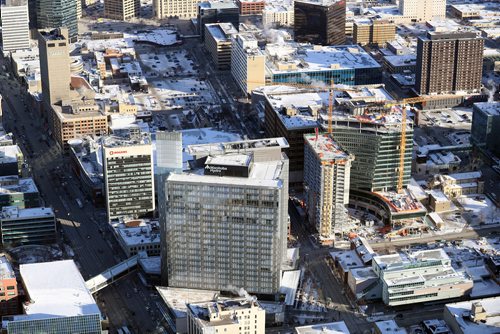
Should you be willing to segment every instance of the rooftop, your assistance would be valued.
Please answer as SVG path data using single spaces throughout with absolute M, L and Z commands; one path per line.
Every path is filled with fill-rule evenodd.
M 380 267 L 386 270 L 400 270 L 420 264 L 423 266 L 436 264 L 436 260 L 437 261 L 441 262 L 446 260 L 449 261 L 449 257 L 448 256 L 443 249 L 434 249 L 430 250 L 425 250 L 419 251 L 409 254 L 399 253 L 384 255 L 378 255 L 373 257 L 373 261 Z
M 199 302 L 205 300 L 209 300 L 213 298 L 218 293 L 217 291 L 203 290 L 192 289 L 174 288 L 165 287 L 157 286 L 156 288 L 158 292 L 163 300 L 167 305 L 171 312 L 178 318 L 183 318 L 187 317 L 187 304 Z
M 494 116 L 500 116 L 500 102 L 477 102 L 479 103 L 474 103 L 474 107 L 489 115 Z
M 211 24 L 207 24 L 205 25 L 208 30 L 215 40 L 219 41 L 230 41 L 232 35 L 237 34 L 238 32 L 236 28 L 234 27 L 232 23 L 215 23 Z
M 348 334 L 350 333 L 344 321 L 339 321 L 341 322 L 336 322 L 320 324 L 307 326 L 296 327 L 295 330 L 297 334 Z
M 280 137 L 276 138 L 272 138 L 248 140 L 214 143 L 189 145 L 186 150 L 189 154 L 197 157 L 211 155 L 221 155 L 231 153 L 242 153 L 251 152 L 255 150 L 266 148 L 278 148 L 284 149 L 289 147 L 288 143 L 285 138 Z
M 43 217 L 54 217 L 54 213 L 52 208 L 43 207 L 33 208 L 28 208 L 22 209 L 16 206 L 3 206 L 1 213 L 1 220 L 14 219 L 12 220 L 21 219 L 25 219 Z
M 342 1 L 340 0 L 296 0 L 295 2 L 305 3 L 319 5 L 325 6 L 329 6 L 336 3 Z
M 314 151 L 319 159 L 319 160 L 324 161 L 330 161 L 345 160 L 349 158 L 349 155 L 335 142 L 331 136 L 325 133 L 316 135 L 314 134 L 305 134 L 304 137 L 306 141 Z
M 22 156 L 22 152 L 20 149 L 18 145 L 8 145 L 6 146 L 0 146 L 0 164 L 11 163 L 17 163 L 18 159 L 18 157 Z
M 31 302 L 24 305 L 26 315 L 14 316 L 14 320 L 29 320 L 76 316 L 81 315 L 101 314 L 96 302 L 87 288 L 81 275 L 73 260 L 64 260 L 62 261 L 46 262 L 20 265 L 20 273 Z
M 388 320 L 384 321 L 381 321 L 375 322 L 375 326 L 377 327 L 378 331 L 378 333 L 383 334 L 407 334 L 407 331 L 403 328 L 399 327 L 395 321 L 393 320 Z
M 239 323 L 237 317 L 233 317 L 233 313 L 237 311 L 258 308 L 262 310 L 254 297 L 248 296 L 248 298 L 244 297 L 232 299 L 226 298 L 219 298 L 203 302 L 189 303 L 187 306 L 194 317 L 199 319 L 206 326 L 215 326 L 223 324 Z
M 446 310 L 450 313 L 464 334 L 491 334 L 499 332 L 500 322 L 500 297 L 483 299 L 449 304 L 445 305 Z M 484 322 L 481 321 L 475 322 L 470 319 L 471 312 L 473 304 L 479 305 L 483 307 L 486 314 Z
M 126 138 L 118 136 L 107 136 L 102 138 L 102 144 L 105 148 L 120 147 L 132 146 L 139 145 L 151 145 L 151 138 L 149 133 L 140 133 L 139 135 L 135 135 L 130 137 L 131 138 Z
M 347 69 L 376 68 L 380 68 L 380 64 L 359 46 L 355 45 L 333 46 L 324 46 L 292 43 L 281 44 L 268 44 L 266 47 L 267 60 L 266 64 L 269 71 L 273 74 L 292 72 L 311 72 Z
M 6 279 L 10 279 L 15 278 L 15 273 L 10 263 L 4 255 L 0 256 L 0 278 L 1 280 Z
M 32 193 L 39 192 L 34 181 L 32 178 L 22 178 L 20 179 L 16 176 L 5 176 L 0 178 L 0 195 L 4 194 L 27 193 Z
M 156 243 L 160 243 L 160 238 L 159 227 L 157 222 L 149 222 L 147 223 L 143 223 L 138 226 L 130 227 L 124 226 L 120 224 L 114 226 L 115 230 L 126 245 L 130 247 L 131 246 L 139 245 Z
M 228 0 L 209 0 L 207 1 L 203 1 L 199 2 L 199 7 L 205 9 L 223 9 L 234 8 L 238 8 L 236 4 L 232 1 Z

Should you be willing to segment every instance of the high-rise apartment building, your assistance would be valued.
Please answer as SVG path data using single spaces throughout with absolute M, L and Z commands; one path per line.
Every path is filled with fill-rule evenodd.
M 132 18 L 138 17 L 140 13 L 140 0 L 105 0 L 104 3 L 105 17 L 113 19 L 123 21 L 128 20 Z
M 197 7 L 199 2 L 198 0 L 153 0 L 153 6 L 154 16 L 158 19 L 168 18 L 173 17 L 177 17 L 183 19 L 187 19 L 196 18 L 198 11 Z
M 29 21 L 28 2 L 27 0 L 6 0 L 1 2 L 0 12 L 1 16 L 2 34 L 2 47 L 3 51 L 14 51 L 24 49 L 28 49 L 30 46 Z
M 37 29 L 46 29 L 67 28 L 67 38 L 71 43 L 76 42 L 78 35 L 77 4 L 77 0 L 36 0 L 36 11 Z
M 242 33 L 234 36 L 232 41 L 231 62 L 231 74 L 236 83 L 245 94 L 249 94 L 256 88 L 265 85 L 265 62 L 266 58 L 264 53 L 258 46 L 258 42 L 255 36 L 250 33 Z
M 294 3 L 295 12 L 294 13 L 294 30 L 296 42 L 305 42 L 313 44 L 330 45 L 341 45 L 345 44 L 346 6 L 346 1 L 342 0 L 296 0 Z
M 104 182 L 108 220 L 123 217 L 128 217 L 135 218 L 151 214 L 155 208 L 154 196 L 153 163 L 151 140 L 149 134 L 143 133 L 126 138 L 111 136 L 103 138 L 102 145 Z
M 381 45 L 385 45 L 386 43 L 395 39 L 396 31 L 396 27 L 394 23 L 389 21 L 381 20 L 366 19 L 364 20 L 355 20 L 353 26 L 353 39 L 354 43 L 362 45 L 372 44 Z
M 232 1 L 228 0 L 210 0 L 208 1 L 201 1 L 198 5 L 198 15 L 197 17 L 198 31 L 201 37 L 202 41 L 204 41 L 205 35 L 205 25 L 212 23 L 230 23 L 237 29 L 239 29 L 239 9 L 237 5 Z
M 426 37 L 418 37 L 417 50 L 416 90 L 419 94 L 442 93 L 461 91 L 475 91 L 481 88 L 483 56 L 484 40 L 471 32 L 428 32 Z
M 70 82 L 71 78 L 69 48 L 68 30 L 64 28 L 49 30 L 42 30 L 38 31 L 39 54 L 40 62 L 40 69 L 43 99 L 46 107 L 50 107 L 53 104 L 70 98 Z
M 446 16 L 446 0 L 399 0 L 399 11 L 403 16 L 412 21 L 427 21 L 435 19 L 444 19 Z
M 306 194 L 309 221 L 316 229 L 319 232 L 320 238 L 324 243 L 333 240 L 335 233 L 342 233 L 341 229 L 343 221 L 346 219 L 345 208 L 349 201 L 350 171 L 352 161 L 354 157 L 350 155 L 346 152 L 332 139 L 330 135 L 321 133 L 322 134 L 308 134 L 304 135 L 305 142 L 304 165 L 304 187 Z
M 166 238 L 164 242 L 166 257 L 162 258 L 162 281 L 170 287 L 232 291 L 236 287 L 258 294 L 275 294 L 280 287 L 282 266 L 286 256 L 288 208 L 288 159 L 282 151 L 289 144 L 282 137 L 234 142 L 188 146 L 188 152 L 196 159 L 190 165 L 197 169 L 188 174 L 170 174 L 166 182 L 168 211 L 160 223 L 166 225 Z
M 265 331 L 265 311 L 256 301 L 243 298 L 229 299 L 218 298 L 217 300 L 200 302 L 187 304 L 187 322 L 188 334 L 215 333 L 248 334 L 263 334 Z
M 0 286 L 1 290 L 0 297 L 0 315 L 4 316 L 18 314 L 19 312 L 18 288 L 15 273 L 10 263 L 6 257 L 2 255 L 0 258 Z

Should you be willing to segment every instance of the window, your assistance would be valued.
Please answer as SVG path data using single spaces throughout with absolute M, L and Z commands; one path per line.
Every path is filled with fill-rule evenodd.
M 8 285 L 7 290 L 14 290 L 15 288 L 15 286 L 9 286 Z

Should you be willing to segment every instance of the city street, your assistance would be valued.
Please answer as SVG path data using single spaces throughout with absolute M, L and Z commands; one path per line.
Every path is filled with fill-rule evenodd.
M 40 115 L 36 115 L 30 110 L 24 106 L 22 94 L 18 82 L 4 78 L 0 81 L 0 92 L 3 97 L 3 121 L 7 128 L 13 132 L 17 143 L 21 148 L 28 163 L 31 167 L 35 181 L 45 205 L 53 208 L 62 228 L 62 238 L 73 248 L 75 255 L 75 260 L 79 266 L 83 276 L 86 280 L 102 272 L 125 258 L 123 253 L 111 233 L 103 234 L 99 233 L 99 226 L 105 226 L 105 222 L 102 209 L 96 210 L 91 204 L 84 202 L 84 207 L 80 209 L 75 198 L 83 198 L 76 177 L 71 174 L 68 157 L 63 157 L 54 142 L 50 141 L 49 147 L 41 138 L 43 128 Z M 151 291 L 142 285 L 135 274 L 131 274 L 116 285 L 112 285 L 99 292 L 97 300 L 103 314 L 107 315 L 112 326 L 122 326 L 127 325 L 136 332 L 153 331 L 156 325 L 149 312 L 144 307 L 149 302 L 154 306 L 154 301 L 149 298 Z M 60 166 L 68 186 L 63 189 L 58 179 L 53 177 L 55 169 Z M 129 293 L 134 285 L 138 289 L 138 293 Z M 3 58 L 0 65 L 6 64 Z

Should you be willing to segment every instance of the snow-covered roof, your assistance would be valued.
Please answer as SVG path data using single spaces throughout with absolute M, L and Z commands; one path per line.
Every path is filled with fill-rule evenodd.
M 477 102 L 479 103 L 474 103 L 474 107 L 482 111 L 487 114 L 494 116 L 500 116 L 500 102 Z
M 20 273 L 28 294 L 32 302 L 24 306 L 26 315 L 20 316 L 15 316 L 13 320 L 28 320 L 75 316 L 84 315 L 101 314 L 99 309 L 93 297 L 87 288 L 81 275 L 73 260 L 65 260 L 61 261 L 46 262 L 20 265 Z
M 299 283 L 300 276 L 301 274 L 301 270 L 295 270 L 291 271 L 284 271 L 283 274 L 280 289 L 279 287 L 279 292 L 286 295 L 285 300 L 285 305 L 293 305 L 295 299 L 296 293 Z
M 448 304 L 445 305 L 446 310 L 451 314 L 456 324 L 461 328 L 461 332 L 465 334 L 489 334 L 498 333 L 500 325 L 500 297 L 494 297 L 496 298 L 491 298 Z M 480 321 L 476 322 L 471 321 L 468 317 L 472 309 L 472 304 L 480 304 L 484 309 L 487 315 L 484 322 Z M 450 324 L 453 328 L 455 324 Z
M 320 324 L 307 326 L 296 327 L 295 330 L 297 334 L 348 334 L 350 333 L 344 321 L 339 321 L 341 322 L 336 322 Z
M 54 213 L 52 208 L 43 207 L 31 208 L 27 208 L 23 209 L 16 206 L 3 206 L 1 213 L 1 220 L 17 220 L 33 218 L 46 217 L 54 217 Z

